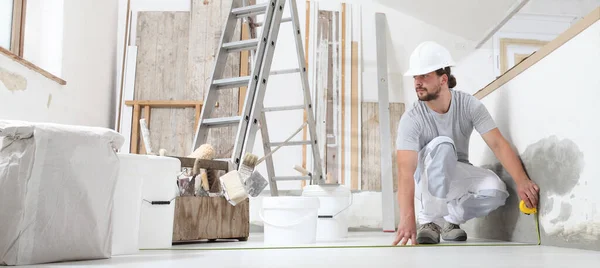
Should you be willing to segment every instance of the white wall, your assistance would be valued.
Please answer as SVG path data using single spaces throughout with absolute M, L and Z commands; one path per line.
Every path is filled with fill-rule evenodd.
M 114 114 L 113 109 L 114 68 L 115 64 L 114 59 L 116 38 L 115 33 L 117 17 L 117 8 L 116 1 L 96 0 L 92 1 L 64 0 L 64 22 L 62 46 L 62 73 L 61 78 L 67 81 L 67 86 L 62 86 L 2 56 L 0 59 L 1 67 L 27 78 L 27 87 L 24 91 L 10 92 L 0 84 L 0 118 L 94 126 L 109 127 Z
M 598 250 L 597 238 L 600 234 L 600 198 L 595 190 L 600 188 L 600 166 L 594 163 L 600 162 L 598 133 L 600 129 L 600 123 L 597 119 L 596 112 L 600 83 L 598 63 L 600 59 L 600 21 L 595 24 L 482 100 L 495 118 L 501 131 L 514 146 L 523 159 L 530 177 L 540 185 L 541 193 L 541 209 L 540 222 L 543 244 L 594 249 Z M 474 132 L 472 139 L 470 154 L 474 165 L 494 164 L 498 162 L 480 137 Z
M 27 0 L 24 40 L 24 58 L 56 76 L 61 77 L 62 75 L 63 37 L 65 0 Z
M 12 26 L 13 0 L 0 0 L 0 46 L 7 49 L 10 49 Z

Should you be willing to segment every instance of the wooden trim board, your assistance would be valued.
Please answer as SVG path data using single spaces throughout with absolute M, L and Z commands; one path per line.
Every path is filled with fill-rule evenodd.
M 129 42 L 130 27 L 131 17 L 131 0 L 127 0 L 126 16 L 124 37 L 123 44 L 123 49 L 121 67 L 121 73 L 119 91 L 118 106 L 117 117 L 117 121 L 114 129 L 118 132 L 120 132 L 123 103 L 123 97 L 125 89 L 124 90 L 125 84 L 125 68 L 127 60 L 127 53 Z
M 305 19 L 305 43 L 304 41 L 305 48 L 305 52 L 306 72 L 308 75 L 309 65 L 309 47 L 310 25 L 310 7 L 311 3 L 310 0 L 306 0 L 305 3 L 306 16 Z M 307 145 L 302 145 L 302 167 L 306 169 L 307 161 Z M 302 131 L 302 140 L 307 140 L 307 127 L 305 126 Z M 303 122 L 307 122 L 307 113 L 305 108 L 303 115 Z M 302 180 L 301 182 L 301 186 L 303 189 L 306 185 L 306 181 Z
M 341 100 L 341 127 L 342 131 L 340 131 L 341 150 L 341 163 L 340 167 L 341 171 L 340 184 L 343 185 L 345 184 L 345 109 L 346 103 L 345 98 L 346 94 L 345 90 L 346 80 L 345 72 L 346 58 L 345 59 L 346 51 L 346 4 L 342 2 L 341 21 L 342 21 L 341 28 L 341 35 L 342 33 L 341 42 L 341 92 L 340 96 Z
M 358 89 L 358 74 L 359 76 L 358 67 L 358 42 L 354 41 L 353 40 L 351 48 L 352 52 L 351 65 L 351 110 L 351 176 L 351 190 L 359 190 L 359 154 L 360 152 L 358 140 L 359 132 L 359 111 L 360 107 Z
M 598 7 L 566 31 L 534 53 L 529 57 L 520 63 L 510 69 L 495 80 L 473 95 L 479 99 L 481 99 L 490 94 L 511 80 L 524 71 L 544 58 L 555 50 L 592 25 L 600 19 L 600 7 Z
M 2 54 L 13 60 L 18 63 L 42 75 L 51 80 L 56 82 L 61 85 L 66 85 L 67 82 L 64 80 L 39 67 L 36 65 L 14 54 L 8 50 L 2 47 L 0 47 L 0 54 Z

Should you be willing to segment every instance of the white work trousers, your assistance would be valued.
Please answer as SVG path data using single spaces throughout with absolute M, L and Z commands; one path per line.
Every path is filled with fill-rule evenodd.
M 422 224 L 433 222 L 443 227 L 444 220 L 455 224 L 462 224 L 471 219 L 484 216 L 503 205 L 509 195 L 504 182 L 492 171 L 458 161 L 454 143 L 452 139 L 443 136 L 435 138 L 424 148 L 419 153 L 419 164 L 415 174 L 415 194 L 422 207 L 418 217 L 418 222 Z

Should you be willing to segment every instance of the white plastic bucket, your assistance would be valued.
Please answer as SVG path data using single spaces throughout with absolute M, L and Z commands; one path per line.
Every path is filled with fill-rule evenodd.
M 138 155 L 130 154 L 124 154 L 118 153 L 120 167 L 113 201 L 112 219 L 113 223 L 112 234 L 112 255 L 122 255 L 139 253 L 139 227 L 142 191 L 142 185 L 143 181 L 140 175 L 144 173 L 141 169 L 143 168 L 142 161 L 146 159 Z
M 316 242 L 317 214 L 319 207 L 319 199 L 311 197 L 289 196 L 281 196 L 277 197 L 264 197 L 263 202 L 263 209 L 259 215 L 264 224 L 264 241 L 265 245 L 288 245 L 311 244 Z
M 347 216 L 344 212 L 349 208 L 352 203 L 352 195 L 350 190 L 348 187 L 341 185 L 307 185 L 303 190 L 302 196 L 309 197 L 317 197 L 320 201 L 320 207 L 318 211 L 317 230 L 317 241 L 336 241 L 347 237 L 348 231 L 348 223 Z
M 181 172 L 181 161 L 175 158 L 147 155 L 143 155 L 140 163 L 139 176 L 143 179 L 142 196 L 140 219 L 139 244 L 140 249 L 168 248 L 172 246 L 175 205 L 175 198 L 177 194 L 177 186 L 176 181 L 177 177 Z

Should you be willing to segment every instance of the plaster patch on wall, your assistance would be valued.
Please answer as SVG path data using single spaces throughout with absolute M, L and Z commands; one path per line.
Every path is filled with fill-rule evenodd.
M 535 181 L 544 180 L 544 187 L 540 189 L 543 195 L 554 194 L 565 195 L 569 194 L 579 181 L 581 173 L 584 167 L 583 154 L 579 149 L 576 143 L 568 139 L 559 140 L 556 136 L 550 136 L 531 145 L 526 149 L 522 156 L 524 164 L 530 178 Z
M 27 87 L 27 80 L 22 76 L 18 74 L 9 71 L 5 69 L 0 67 L 0 80 L 9 91 L 16 91 L 20 90 L 22 91 L 26 89 Z

